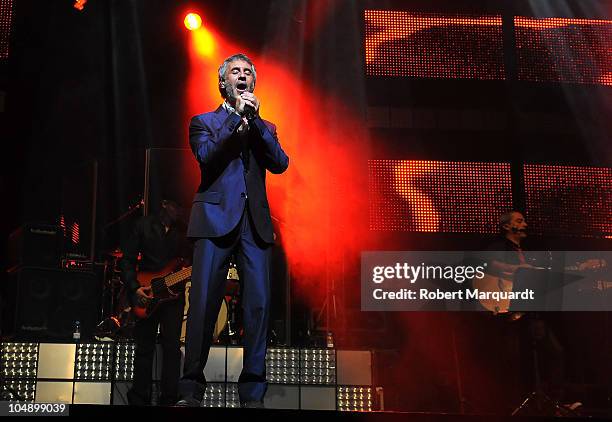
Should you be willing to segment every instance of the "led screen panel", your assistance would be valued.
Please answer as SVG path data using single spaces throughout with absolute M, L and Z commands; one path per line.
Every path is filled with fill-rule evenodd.
M 369 220 L 370 230 L 413 232 L 496 233 L 498 216 L 512 207 L 511 171 L 509 163 L 458 162 L 390 160 L 369 160 L 369 197 L 370 201 Z
M 612 235 L 612 168 L 563 166 L 531 164 L 525 164 L 524 169 L 524 180 L 526 195 L 526 217 L 531 233 L 588 237 L 603 237 Z
M 501 15 L 486 15 L 419 13 L 401 11 L 365 10 L 365 57 L 366 75 L 374 76 L 445 78 L 460 78 L 490 80 L 505 79 L 503 48 L 502 21 Z
M 605 20 L 555 18 L 538 19 L 534 18 L 516 16 L 514 20 L 518 74 L 520 80 L 540 82 L 559 82 L 612 85 L 612 21 Z

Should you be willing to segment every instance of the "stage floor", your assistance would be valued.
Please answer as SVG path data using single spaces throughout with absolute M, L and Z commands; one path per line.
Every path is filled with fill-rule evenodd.
M 124 417 L 132 415 L 139 418 L 153 417 L 158 418 L 175 418 L 196 417 L 212 421 L 220 421 L 226 418 L 230 418 L 238 420 L 247 420 L 244 418 L 254 418 L 268 420 L 278 419 L 283 421 L 300 419 L 312 421 L 330 419 L 348 421 L 388 422 L 411 421 L 415 422 L 450 421 L 476 422 L 503 421 L 527 421 L 552 419 L 554 416 L 527 416 L 469 415 L 421 412 L 354 412 L 298 410 L 262 409 L 219 408 L 193 408 L 159 407 L 108 406 L 102 405 L 70 405 L 70 416 L 103 418 L 112 417 Z M 610 420 L 609 417 L 593 418 L 595 417 L 571 417 L 570 419 L 578 421 L 587 420 L 592 422 Z

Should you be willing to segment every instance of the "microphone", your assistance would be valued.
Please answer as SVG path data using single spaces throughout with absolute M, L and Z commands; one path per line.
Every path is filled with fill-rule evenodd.
M 246 120 L 251 121 L 255 119 L 256 117 L 256 111 L 254 107 L 250 105 L 245 105 L 244 108 L 244 116 L 248 119 Z

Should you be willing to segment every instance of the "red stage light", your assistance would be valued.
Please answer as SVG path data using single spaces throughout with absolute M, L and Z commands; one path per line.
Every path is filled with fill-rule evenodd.
M 73 5 L 74 8 L 80 11 L 83 11 L 87 2 L 87 0 L 75 0 L 74 4 Z
M 199 14 L 195 13 L 190 13 L 185 16 L 184 20 L 184 24 L 187 29 L 191 31 L 192 31 L 196 30 L 200 28 L 202 24 L 202 20 Z

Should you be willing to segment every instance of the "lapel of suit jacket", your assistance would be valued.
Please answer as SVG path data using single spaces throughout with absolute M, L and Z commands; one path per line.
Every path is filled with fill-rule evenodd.
M 213 115 L 213 120 L 215 118 L 218 129 L 222 127 L 223 123 L 229 115 L 229 113 L 223 105 L 220 105 L 215 111 Z M 243 138 L 241 140 L 241 158 L 243 162 L 245 169 L 249 168 L 250 153 L 247 139 Z
M 216 125 L 216 129 L 220 129 L 222 127 L 223 123 L 228 116 L 229 114 L 225 108 L 221 105 L 219 105 L 219 106 L 214 112 L 213 117 L 215 120 Z

